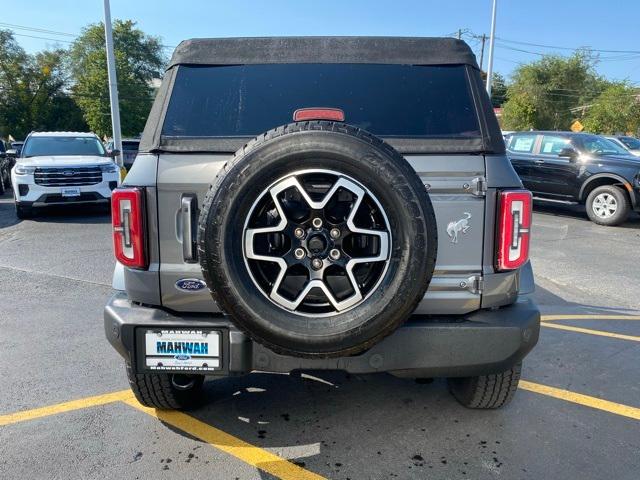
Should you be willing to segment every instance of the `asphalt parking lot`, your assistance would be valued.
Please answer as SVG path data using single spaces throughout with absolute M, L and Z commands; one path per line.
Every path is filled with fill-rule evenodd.
M 112 260 L 109 216 L 105 212 L 79 208 L 55 210 L 33 220 L 17 221 L 9 192 L 0 201 L 0 479 L 88 479 L 159 478 L 221 479 L 320 478 L 380 479 L 384 478 L 637 479 L 640 466 L 640 229 L 640 216 L 635 215 L 622 227 L 608 228 L 591 224 L 582 210 L 538 205 L 534 214 L 532 258 L 537 284 L 536 298 L 546 316 L 538 346 L 525 361 L 522 387 L 511 405 L 498 411 L 468 411 L 454 401 L 442 380 L 419 383 L 386 375 L 350 376 L 340 373 L 313 372 L 302 376 L 256 374 L 207 383 L 208 405 L 186 414 L 160 413 L 140 407 L 130 396 L 122 361 L 103 337 L 102 308 L 111 291 Z

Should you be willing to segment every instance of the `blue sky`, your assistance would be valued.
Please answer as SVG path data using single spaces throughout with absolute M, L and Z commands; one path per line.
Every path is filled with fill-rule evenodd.
M 301 35 L 374 35 L 437 36 L 450 35 L 462 28 L 464 37 L 479 55 L 479 41 L 470 35 L 489 34 L 492 0 L 324 0 L 320 2 L 308 0 L 182 0 L 178 2 L 165 0 L 112 0 L 112 18 L 134 19 L 145 32 L 161 37 L 164 44 L 174 46 L 182 39 L 198 37 Z M 495 70 L 508 76 L 518 64 L 539 58 L 541 53 L 567 54 L 571 51 L 516 43 L 520 42 L 573 48 L 583 46 L 606 50 L 635 50 L 636 53 L 602 52 L 598 72 L 612 79 L 625 79 L 640 84 L 640 43 L 638 37 L 640 18 L 640 1 L 631 0 L 607 3 L 593 0 L 571 1 L 553 0 L 499 0 L 498 13 Z M 86 24 L 102 20 L 102 0 L 2 0 L 0 27 L 7 28 L 7 23 L 76 35 Z M 73 40 L 71 36 L 25 30 L 12 26 L 21 45 L 29 52 L 56 45 L 55 41 L 29 37 L 36 36 L 63 41 Z M 488 51 L 488 41 L 485 53 L 485 69 Z

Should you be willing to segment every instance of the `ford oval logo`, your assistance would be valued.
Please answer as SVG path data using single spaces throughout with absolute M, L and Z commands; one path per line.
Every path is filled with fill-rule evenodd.
M 66 176 L 74 176 L 75 172 L 71 170 L 65 170 L 64 172 L 63 170 L 63 175 Z
M 182 279 L 178 280 L 175 284 L 176 288 L 182 291 L 192 292 L 199 291 L 206 288 L 206 284 L 203 280 L 199 279 L 191 278 L 186 279 Z
M 191 358 L 191 356 L 186 354 L 178 354 L 180 355 L 176 355 L 173 357 L 177 360 L 182 361 L 190 360 Z

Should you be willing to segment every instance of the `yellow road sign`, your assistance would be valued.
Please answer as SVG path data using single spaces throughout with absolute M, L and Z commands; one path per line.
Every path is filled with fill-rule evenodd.
M 570 129 L 574 132 L 581 132 L 584 128 L 583 124 L 578 120 L 575 120 L 571 125 Z

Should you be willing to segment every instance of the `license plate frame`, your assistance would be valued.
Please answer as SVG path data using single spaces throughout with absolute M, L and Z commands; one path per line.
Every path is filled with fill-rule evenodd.
M 214 372 L 220 373 L 224 368 L 224 333 L 222 329 L 210 328 L 192 328 L 164 327 L 162 328 L 146 328 L 138 329 L 138 366 L 137 370 L 158 373 L 193 373 L 210 374 Z M 162 348 L 157 344 L 165 342 Z M 208 346 L 204 352 L 203 344 Z
M 64 198 L 71 198 L 78 197 L 82 194 L 79 187 L 62 187 L 61 190 L 61 196 Z

